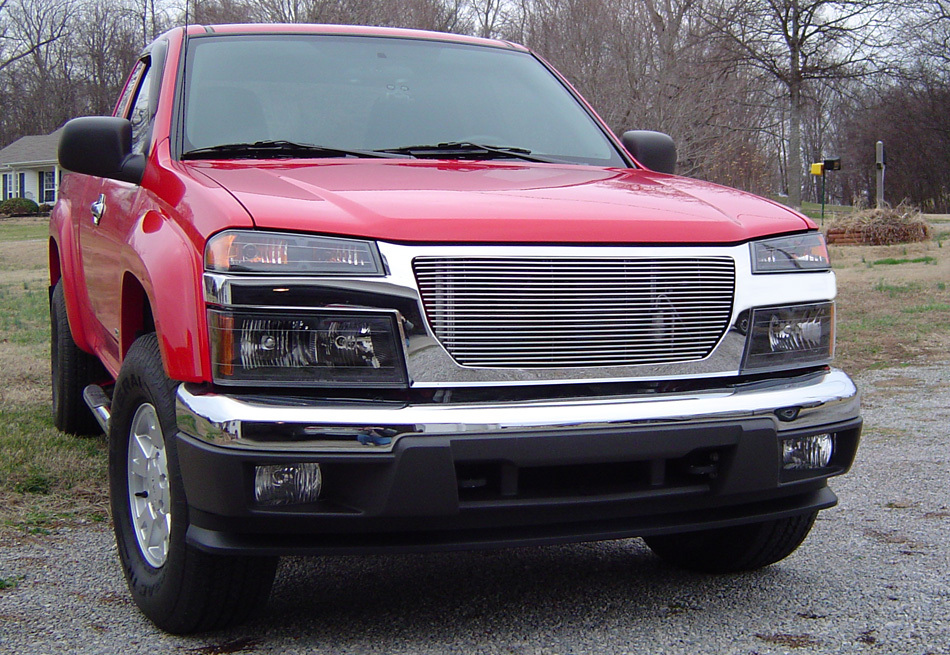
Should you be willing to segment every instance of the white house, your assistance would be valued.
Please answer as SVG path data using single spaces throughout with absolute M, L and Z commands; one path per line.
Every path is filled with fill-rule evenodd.
M 28 198 L 39 204 L 54 204 L 57 198 L 62 172 L 58 165 L 57 152 L 60 130 L 47 135 L 25 136 L 12 143 L 0 151 L 0 178 L 2 178 L 2 194 L 0 200 L 16 197 Z

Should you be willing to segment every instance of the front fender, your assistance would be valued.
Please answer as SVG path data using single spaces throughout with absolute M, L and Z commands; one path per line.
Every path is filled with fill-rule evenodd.
M 141 321 L 136 319 L 136 291 L 131 285 L 139 284 L 147 297 L 168 376 L 174 380 L 197 382 L 210 379 L 208 359 L 204 354 L 209 351 L 203 297 L 201 293 L 202 266 L 201 255 L 203 244 L 196 244 L 176 222 L 158 210 L 148 210 L 139 221 L 130 238 L 129 259 L 126 263 L 127 274 L 123 280 L 122 341 L 123 355 L 142 329 Z

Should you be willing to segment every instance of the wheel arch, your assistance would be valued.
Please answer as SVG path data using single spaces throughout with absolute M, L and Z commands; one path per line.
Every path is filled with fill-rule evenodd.
M 120 350 L 123 360 L 136 339 L 144 334 L 155 331 L 155 324 L 150 301 L 144 287 L 138 279 L 128 271 L 123 276 L 122 284 L 120 326 Z
M 62 272 L 59 247 L 55 239 L 51 236 L 49 239 L 48 254 L 48 266 L 50 278 L 50 286 L 51 288 L 62 278 Z
M 58 283 L 62 283 L 68 321 L 73 340 L 80 349 L 91 354 L 96 353 L 86 332 L 86 323 L 81 319 L 89 314 L 88 300 L 84 295 L 84 288 L 81 261 L 77 255 L 70 238 L 68 223 L 60 223 L 58 227 L 51 227 L 48 248 L 48 262 L 51 299 L 53 287 Z

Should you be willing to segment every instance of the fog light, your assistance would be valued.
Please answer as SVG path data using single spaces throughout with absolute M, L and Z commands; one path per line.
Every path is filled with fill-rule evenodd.
M 834 434 L 826 433 L 812 436 L 783 440 L 783 470 L 801 470 L 821 468 L 828 466 L 831 460 L 834 450 Z
M 266 465 L 255 467 L 254 499 L 259 505 L 271 506 L 310 503 L 318 499 L 322 489 L 322 476 L 320 465 L 316 463 L 300 463 L 296 464 Z

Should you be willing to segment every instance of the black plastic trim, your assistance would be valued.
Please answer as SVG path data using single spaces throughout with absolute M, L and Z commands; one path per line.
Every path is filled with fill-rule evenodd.
M 701 510 L 644 518 L 633 518 L 608 521 L 569 523 L 512 529 L 508 527 L 458 531 L 406 532 L 367 534 L 278 535 L 229 533 L 190 525 L 186 538 L 190 544 L 204 551 L 218 554 L 275 555 L 354 555 L 475 550 L 549 545 L 651 536 L 726 527 L 790 517 L 832 507 L 837 504 L 837 496 L 826 486 L 801 495 L 770 502 L 755 503 L 712 510 Z
M 264 555 L 393 552 L 480 548 L 591 541 L 692 531 L 791 516 L 832 506 L 837 500 L 826 484 L 827 478 L 845 472 L 853 460 L 861 425 L 861 419 L 799 431 L 795 435 L 850 431 L 847 445 L 840 450 L 833 465 L 801 479 L 789 480 L 781 473 L 780 435 L 769 417 L 720 422 L 691 422 L 618 431 L 606 428 L 479 434 L 408 435 L 399 439 L 392 452 L 264 452 L 218 447 L 178 434 L 179 461 L 190 509 L 189 543 L 212 552 Z M 490 494 L 469 494 L 462 483 L 471 464 L 523 470 L 563 467 L 571 477 L 573 468 L 624 466 L 629 462 L 642 476 L 627 488 L 593 483 L 586 487 L 567 476 L 564 487 L 550 485 L 521 490 L 504 482 Z M 261 464 L 319 462 L 324 472 L 324 495 L 314 504 L 285 507 L 258 507 L 252 500 L 254 467 Z

